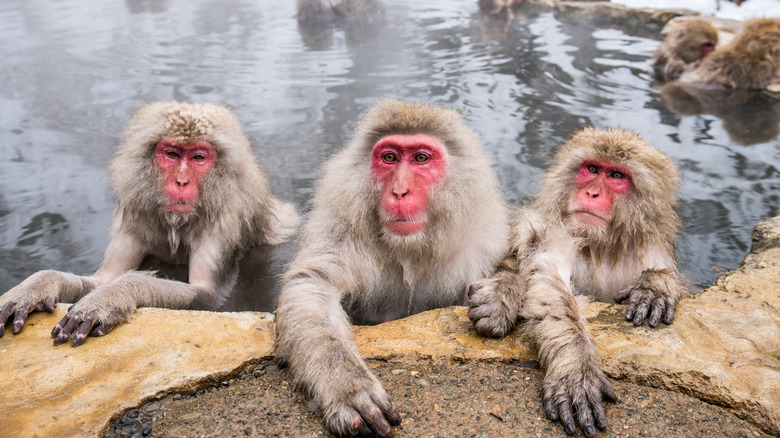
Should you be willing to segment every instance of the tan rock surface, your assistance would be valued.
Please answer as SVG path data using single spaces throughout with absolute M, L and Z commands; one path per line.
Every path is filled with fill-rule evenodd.
M 24 330 L 18 335 L 10 335 L 10 327 L 0 344 L 0 437 L 65 437 L 98 435 L 113 415 L 137 405 L 143 400 L 158 396 L 173 388 L 184 391 L 193 390 L 199 385 L 216 381 L 233 372 L 252 359 L 272 355 L 272 315 L 265 313 L 222 313 L 140 309 L 131 323 L 120 326 L 105 337 L 88 339 L 83 346 L 76 348 L 65 345 L 54 347 L 50 335 L 51 328 L 66 314 L 67 305 L 60 305 L 53 314 L 38 313 L 31 315 Z
M 25 330 L 19 335 L 6 335 L 0 341 L 0 437 L 12 430 L 14 436 L 32 437 L 97 435 L 106 429 L 110 419 L 131 407 L 173 391 L 194 391 L 242 370 L 246 362 L 273 355 L 273 316 L 265 313 L 220 313 L 141 309 L 131 323 L 119 327 L 105 337 L 88 340 L 82 348 L 54 347 L 48 333 L 67 310 L 62 304 L 53 314 L 32 314 Z M 633 326 L 622 318 L 623 307 L 593 302 L 585 313 L 603 359 L 603 368 L 609 376 L 678 391 L 730 408 L 771 434 L 780 434 L 780 217 L 759 225 L 754 233 L 753 251 L 738 270 L 721 276 L 713 287 L 681 301 L 674 324 L 654 329 Z M 479 337 L 472 329 L 463 306 L 434 310 L 382 325 L 355 328 L 357 345 L 367 357 L 378 359 L 407 360 L 505 361 L 534 359 L 534 352 L 516 332 L 501 340 Z

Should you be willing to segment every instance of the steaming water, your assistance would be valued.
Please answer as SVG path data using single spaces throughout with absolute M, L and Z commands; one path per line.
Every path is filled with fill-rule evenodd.
M 382 27 L 336 26 L 320 29 L 298 28 L 293 0 L 170 0 L 82 1 L 4 0 L 0 6 L 0 158 L 0 293 L 7 290 L 35 271 L 50 268 L 88 274 L 96 270 L 108 240 L 108 223 L 113 207 L 105 169 L 118 142 L 119 133 L 136 108 L 153 99 L 220 102 L 236 110 L 279 195 L 305 211 L 320 164 L 345 142 L 357 117 L 381 96 L 432 102 L 461 110 L 495 159 L 509 200 L 522 205 L 537 189 L 541 170 L 548 165 L 555 146 L 582 126 L 631 128 L 677 161 L 684 179 L 679 210 L 686 233 L 678 248 L 683 271 L 700 287 L 711 283 L 720 269 L 735 269 L 750 247 L 750 231 L 756 223 L 777 215 L 780 178 L 779 101 L 763 97 L 731 103 L 721 100 L 677 103 L 688 117 L 668 110 L 650 76 L 651 55 L 657 44 L 657 26 L 587 26 L 582 18 L 538 10 L 519 10 L 509 22 L 480 16 L 475 1 L 444 1 L 394 0 L 389 7 L 390 21 Z M 230 308 L 269 309 L 269 301 L 250 294 L 275 278 L 285 257 L 273 255 L 275 262 L 250 271 L 250 293 L 234 302 Z

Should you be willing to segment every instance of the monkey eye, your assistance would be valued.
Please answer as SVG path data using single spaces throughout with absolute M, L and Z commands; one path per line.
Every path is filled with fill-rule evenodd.
M 205 156 L 201 154 L 197 154 L 192 157 L 193 160 L 197 162 L 201 162 L 205 160 L 206 158 Z
M 415 154 L 414 160 L 419 163 L 423 163 L 428 161 L 429 159 L 430 158 L 426 155 L 421 153 L 416 155 Z
M 173 151 L 167 151 L 166 154 L 169 158 L 179 158 L 179 154 Z
M 614 171 L 610 176 L 611 178 L 618 179 L 622 179 L 625 177 L 623 173 L 618 171 Z
M 590 173 L 594 174 L 598 174 L 598 168 L 594 165 L 589 165 L 588 167 L 587 165 L 587 169 Z
M 383 161 L 389 163 L 393 162 L 398 161 L 398 158 L 392 153 L 385 153 L 382 157 Z

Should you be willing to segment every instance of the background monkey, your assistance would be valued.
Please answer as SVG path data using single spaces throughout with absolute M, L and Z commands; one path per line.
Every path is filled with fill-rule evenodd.
M 400 417 L 376 377 L 370 371 L 354 344 L 350 319 L 359 323 L 378 323 L 437 307 L 465 304 L 469 284 L 492 273 L 505 252 L 509 229 L 507 211 L 499 190 L 499 182 L 477 134 L 467 127 L 457 112 L 426 105 L 385 99 L 373 107 L 358 124 L 353 138 L 343 150 L 327 162 L 313 201 L 313 208 L 302 233 L 298 254 L 285 275 L 276 313 L 278 358 L 289 363 L 295 381 L 307 389 L 320 407 L 328 430 L 343 435 L 374 433 L 382 437 L 392 436 Z
M 546 370 L 543 397 L 544 409 L 549 419 L 562 421 L 568 434 L 576 431 L 574 416 L 587 437 L 595 434 L 595 426 L 606 428 L 607 420 L 601 397 L 615 401 L 617 395 L 600 369 L 593 341 L 580 314 L 575 295 L 585 294 L 597 299 L 627 303 L 625 318 L 640 326 L 646 319 L 653 328 L 661 321 L 669 325 L 674 317 L 676 303 L 687 291 L 678 271 L 674 249 L 680 221 L 673 209 L 677 202 L 675 192 L 679 182 L 675 166 L 670 159 L 633 133 L 621 130 L 601 131 L 586 127 L 562 146 L 544 177 L 540 193 L 535 202 L 521 210 L 510 237 L 510 254 L 501 264 L 492 278 L 477 282 L 470 287 L 469 316 L 478 332 L 488 336 L 501 337 L 514 328 L 519 316 L 526 320 L 522 328 L 538 347 L 540 362 Z
M 111 222 L 111 239 L 98 271 L 89 277 L 49 270 L 36 273 L 0 297 L 0 337 L 7 321 L 13 321 L 13 333 L 21 332 L 29 312 L 53 309 L 56 302 L 76 302 L 52 332 L 55 344 L 65 343 L 73 334 L 72 346 L 82 345 L 87 335 L 98 336 L 106 334 L 117 324 L 127 321 L 138 306 L 216 309 L 223 303 L 236 280 L 239 258 L 252 246 L 263 243 L 276 244 L 290 238 L 298 226 L 299 218 L 292 205 L 281 202 L 272 194 L 267 177 L 254 154 L 238 120 L 227 108 L 212 104 L 194 104 L 160 101 L 141 107 L 127 126 L 123 141 L 108 171 L 118 203 Z M 189 265 L 189 283 L 157 278 L 151 273 L 135 271 L 147 254 L 166 262 Z
M 704 20 L 696 19 L 685 20 L 681 19 L 675 19 L 666 24 L 660 33 L 666 37 L 654 54 L 655 61 L 653 67 L 656 79 L 663 82 L 675 80 L 683 73 L 694 68 L 699 62 L 713 51 L 718 41 L 718 32 L 710 23 Z

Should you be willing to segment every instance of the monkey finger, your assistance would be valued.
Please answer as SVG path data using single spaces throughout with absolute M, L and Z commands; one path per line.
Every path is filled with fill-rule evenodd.
M 66 342 L 72 333 L 76 328 L 78 324 L 78 320 L 74 317 L 69 317 L 71 316 L 67 315 L 55 326 L 55 330 L 59 329 L 57 334 L 54 340 L 54 345 L 60 345 Z
M 561 421 L 567 434 L 573 434 L 576 432 L 576 428 L 572 410 L 570 402 L 566 400 L 559 405 L 558 410 Z
M 559 418 L 558 412 L 553 403 L 552 397 L 544 397 L 543 403 L 545 412 L 548 418 L 553 421 L 557 421 Z
M 621 303 L 626 299 L 629 297 L 631 291 L 627 289 L 618 293 L 613 299 L 615 303 Z
M 366 406 L 357 407 L 363 420 L 376 435 L 382 438 L 388 438 L 394 435 L 392 427 L 390 425 L 379 408 L 373 404 L 369 404 Z
M 615 401 L 619 400 L 619 397 L 615 390 L 614 390 L 608 382 L 605 377 L 602 381 L 601 388 L 602 396 L 607 400 L 611 402 L 615 402 Z
M 114 324 L 99 323 L 94 326 L 88 336 L 97 337 L 104 336 L 110 332 L 115 326 Z
M 663 314 L 664 308 L 665 307 L 662 299 L 656 299 L 653 303 L 652 309 L 650 314 L 648 322 L 651 327 L 656 327 L 660 319 Z
M 468 294 L 468 298 L 470 298 L 482 287 L 475 283 L 469 286 Z
M 372 398 L 381 410 L 384 416 L 391 425 L 392 426 L 396 426 L 401 424 L 402 420 L 400 415 L 393 405 L 389 400 L 377 400 L 374 396 Z
M 26 321 L 28 315 L 28 311 L 26 308 L 17 306 L 12 330 L 14 334 L 20 333 Z
M 5 325 L 9 319 L 11 315 L 13 315 L 15 311 L 16 304 L 11 304 L 1 310 L 0 311 L 0 337 L 2 337 L 5 329 Z
M 581 427 L 585 435 L 590 438 L 590 437 L 594 436 L 596 431 L 593 422 L 593 414 L 587 397 L 581 397 L 581 402 L 577 403 L 576 408 L 578 420 Z
M 91 331 L 95 323 L 94 318 L 88 318 L 82 321 L 77 330 L 74 334 L 71 344 L 73 347 L 77 347 L 83 344 L 86 338 Z
M 677 307 L 673 304 L 667 306 L 666 313 L 663 319 L 663 322 L 668 325 L 672 323 L 675 315 L 676 308 Z
M 635 308 L 637 305 L 637 303 L 629 303 L 627 306 L 625 313 L 625 317 L 627 321 L 633 320 Z
M 604 429 L 607 427 L 608 423 L 605 409 L 603 405 L 599 400 L 593 403 L 592 409 L 593 411 L 593 416 L 596 420 L 596 424 L 600 429 Z
M 55 310 L 56 306 L 53 298 L 48 298 L 43 301 L 37 304 L 35 310 L 38 311 L 43 311 L 52 312 Z
M 642 324 L 644 320 L 647 315 L 649 308 L 649 304 L 645 301 L 641 301 L 636 307 L 634 311 L 634 316 L 633 321 L 634 325 L 638 326 Z

